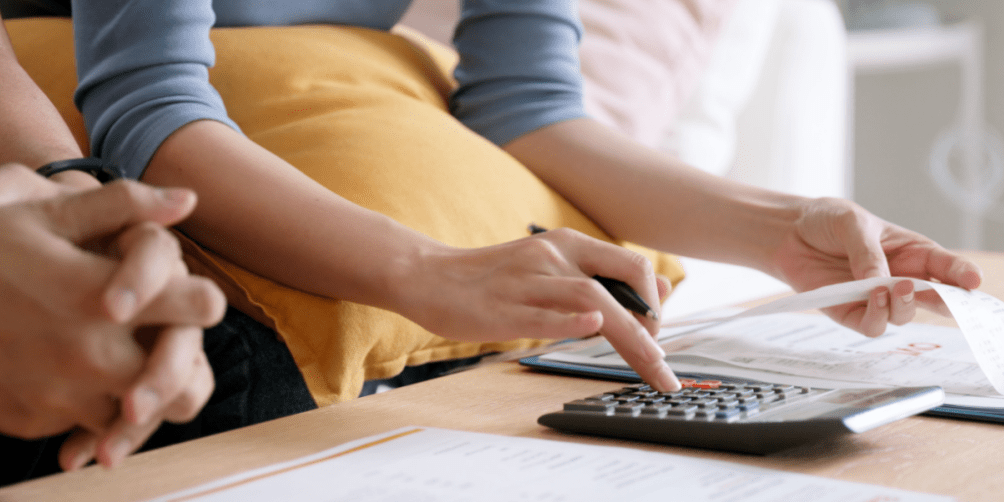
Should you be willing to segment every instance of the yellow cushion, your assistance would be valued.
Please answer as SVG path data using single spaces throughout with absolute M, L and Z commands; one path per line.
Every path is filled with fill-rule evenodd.
M 466 247 L 485 246 L 525 237 L 530 221 L 549 227 L 571 227 L 598 238 L 610 239 L 593 223 L 502 150 L 461 125 L 447 111 L 446 99 L 453 84 L 450 76 L 451 54 L 440 46 L 424 45 L 414 33 L 402 34 L 347 27 L 305 26 L 213 30 L 212 38 L 217 50 L 217 64 L 209 76 L 223 97 L 230 115 L 248 136 L 338 194 L 451 245 Z M 356 397 L 364 380 L 391 377 L 409 365 L 540 345 L 543 341 L 531 339 L 490 343 L 458 342 L 437 337 L 397 314 L 358 304 L 324 298 L 291 289 L 237 267 L 214 253 L 188 246 L 189 254 L 211 274 L 221 273 L 231 301 L 275 327 L 287 343 L 319 405 Z M 659 272 L 678 282 L 683 271 L 673 257 L 638 248 L 651 258 Z M 58 20 L 10 21 L 15 40 L 24 31 L 67 30 Z M 19 51 L 70 51 L 69 47 L 52 47 L 52 40 Z M 30 71 L 52 72 L 48 66 Z

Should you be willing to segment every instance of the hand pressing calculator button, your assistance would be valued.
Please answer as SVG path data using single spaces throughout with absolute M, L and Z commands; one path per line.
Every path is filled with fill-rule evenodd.
M 564 431 L 757 454 L 764 454 L 816 440 L 848 433 L 859 433 L 930 409 L 943 403 L 945 395 L 940 387 L 918 387 L 855 389 L 824 389 L 758 382 L 724 382 L 716 380 L 680 379 L 683 389 L 677 392 L 661 393 L 644 384 L 636 384 L 566 403 L 562 411 L 545 414 L 537 420 L 540 424 Z

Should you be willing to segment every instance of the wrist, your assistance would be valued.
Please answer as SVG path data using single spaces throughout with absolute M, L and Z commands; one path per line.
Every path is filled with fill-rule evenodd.
M 805 214 L 810 199 L 786 194 L 758 191 L 750 196 L 740 196 L 735 202 L 735 209 L 728 221 L 727 233 L 730 241 L 725 247 L 732 250 L 733 257 L 732 262 L 757 269 L 774 276 L 778 276 L 777 252 L 790 239 L 798 239 L 798 224 Z
M 106 162 L 94 157 L 89 157 L 85 158 L 73 158 L 49 163 L 42 166 L 36 170 L 37 173 L 48 178 L 63 173 L 73 171 L 77 171 L 89 174 L 102 184 L 110 182 L 124 177 L 122 170 L 117 166 Z
M 447 245 L 433 239 L 423 236 L 408 251 L 397 256 L 386 269 L 383 298 L 387 303 L 386 308 L 424 325 L 423 318 L 432 312 L 428 304 L 439 292 L 430 290 L 430 285 L 443 283 L 443 275 L 449 272 L 443 264 L 457 263 L 459 249 Z

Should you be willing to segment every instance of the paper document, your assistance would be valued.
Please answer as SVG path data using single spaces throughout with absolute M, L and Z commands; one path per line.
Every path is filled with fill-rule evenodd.
M 915 324 L 900 327 L 890 326 L 885 335 L 870 339 L 823 316 L 790 313 L 866 299 L 869 292 L 879 285 L 890 285 L 901 279 L 870 279 L 835 285 L 784 298 L 759 307 L 712 317 L 665 324 L 659 337 L 671 367 L 681 373 L 702 373 L 830 388 L 876 385 L 885 386 L 912 386 L 941 385 L 949 395 L 948 403 L 966 406 L 1004 407 L 1004 358 L 1004 302 L 978 291 L 969 291 L 946 285 L 914 280 L 916 290 L 934 289 L 947 304 L 960 327 L 952 328 Z M 629 367 L 607 343 L 578 351 L 554 353 L 542 356 L 542 360 L 610 367 Z
M 410 427 L 363 439 L 311 456 L 229 478 L 159 499 L 163 501 L 263 501 L 268 500 L 380 502 L 398 500 L 430 502 L 509 501 L 569 502 L 631 500 L 684 500 L 764 502 L 786 500 L 811 500 L 815 502 L 869 502 L 879 500 L 906 502 L 949 501 L 953 498 L 758 468 L 743 465 L 640 450 L 427 428 Z
M 751 318 L 741 318 L 708 327 L 666 328 L 660 333 L 660 345 L 666 350 L 668 362 L 676 373 L 695 373 L 823 388 L 910 386 L 940 385 L 946 390 L 948 404 L 1004 409 L 1004 398 L 990 384 L 958 328 L 916 324 L 893 326 L 880 338 L 868 338 L 821 315 L 785 313 Z M 607 343 L 578 350 L 552 353 L 541 356 L 542 360 L 597 367 L 629 368 L 627 364 Z

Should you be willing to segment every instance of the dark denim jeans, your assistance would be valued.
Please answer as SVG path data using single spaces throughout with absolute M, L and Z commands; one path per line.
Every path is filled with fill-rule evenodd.
M 185 424 L 164 424 L 144 445 L 141 452 L 317 408 L 288 349 L 272 330 L 231 307 L 221 323 L 205 331 L 204 347 L 214 374 L 216 386 L 213 394 L 205 407 L 193 421 Z M 14 483 L 58 472 L 57 452 L 66 435 L 31 441 L 27 441 L 0 435 L 0 486 Z
M 417 366 L 408 366 L 399 374 L 391 378 L 379 380 L 370 380 L 365 382 L 359 397 L 364 397 L 369 395 L 420 382 L 443 376 L 453 371 L 477 364 L 485 355 L 480 355 L 469 358 L 432 362 Z

